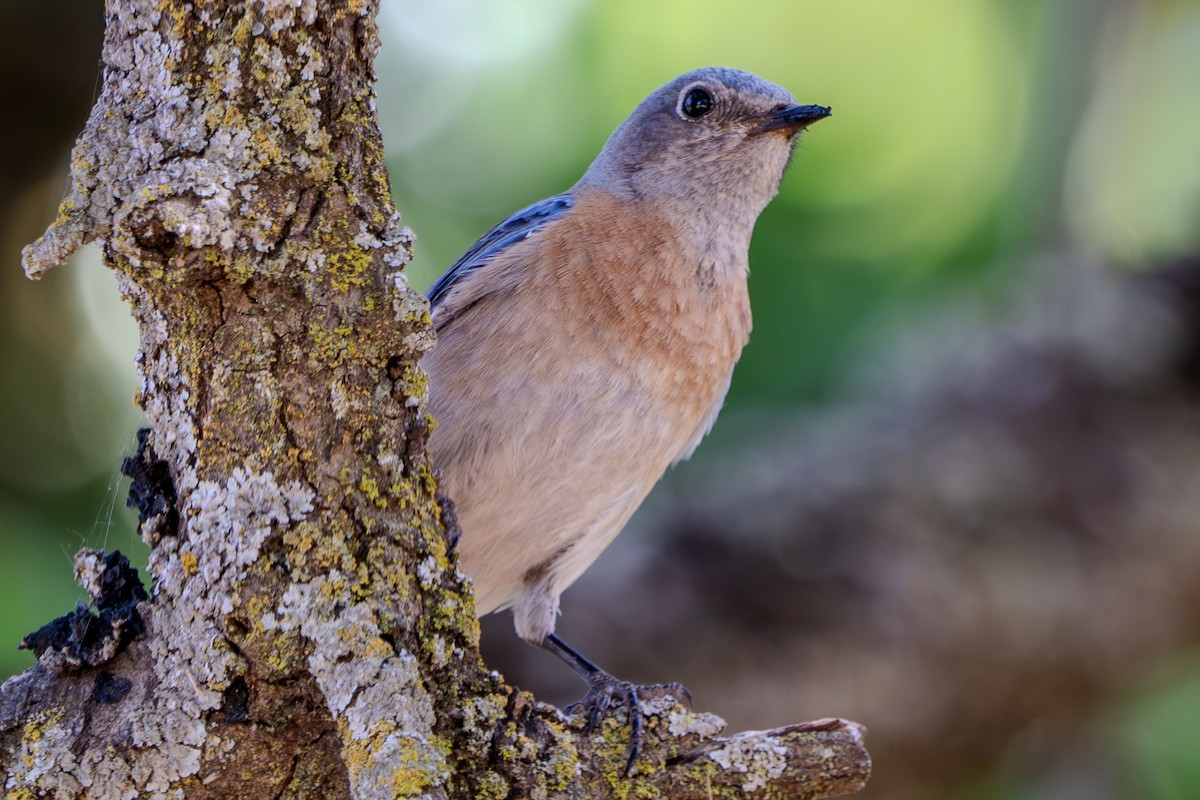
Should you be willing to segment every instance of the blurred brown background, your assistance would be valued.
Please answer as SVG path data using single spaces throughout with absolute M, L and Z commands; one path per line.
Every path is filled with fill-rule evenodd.
M 634 103 L 673 75 L 709 63 L 748 68 L 835 112 L 807 134 L 779 197 L 761 218 L 751 253 L 755 332 L 716 430 L 692 461 L 672 471 L 616 546 L 564 597 L 563 636 L 617 675 L 642 682 L 679 680 L 736 728 L 763 728 L 832 714 L 866 723 L 877 772 L 865 796 L 880 798 L 1200 798 L 1200 356 L 1200 2 L 1179 0 L 860 0 L 854 3 L 523 0 L 506 3 L 385 1 L 379 104 L 398 206 L 419 237 L 411 281 L 423 288 L 487 227 L 518 207 L 571 185 Z M 118 469 L 143 421 L 131 403 L 136 332 L 95 252 L 33 284 L 21 276 L 18 250 L 49 224 L 66 183 L 68 153 L 97 89 L 101 4 L 3 0 L 0 95 L 8 122 L 0 131 L 0 303 L 0 536 L 0 674 L 32 663 L 15 642 L 80 597 L 70 581 L 71 556 L 82 543 L 122 548 L 144 563 Z M 582 693 L 575 677 L 548 656 L 518 644 L 506 615 L 484 621 L 488 660 L 537 696 L 561 704 Z

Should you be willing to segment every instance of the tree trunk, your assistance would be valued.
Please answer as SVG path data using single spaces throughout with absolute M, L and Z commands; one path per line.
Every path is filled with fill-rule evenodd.
M 39 663 L 0 688 L 0 760 L 7 797 L 429 797 L 828 796 L 857 790 L 869 771 L 858 725 L 832 720 L 721 739 L 721 720 L 688 710 L 667 691 L 646 693 L 645 745 L 630 776 L 623 775 L 630 725 L 619 712 L 594 729 L 509 687 L 481 663 L 470 588 L 457 569 L 425 443 L 428 428 L 419 358 L 433 343 L 426 302 L 405 285 L 411 238 L 392 206 L 374 109 L 375 4 L 366 0 L 232 3 L 108 0 L 102 93 L 72 156 L 72 187 L 50 231 L 24 253 L 26 274 L 36 278 L 87 241 L 99 240 L 140 325 L 141 402 L 153 428 L 131 465 L 156 588 L 146 601 L 119 560 L 86 551 L 77 559 L 76 574 L 91 593 L 96 613 L 82 609 L 26 641 L 39 651 Z

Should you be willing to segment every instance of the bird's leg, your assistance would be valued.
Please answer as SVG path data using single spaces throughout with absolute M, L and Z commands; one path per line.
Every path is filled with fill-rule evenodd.
M 635 686 L 628 682 L 619 680 L 599 667 L 566 643 L 554 633 L 549 633 L 540 645 L 559 658 L 576 671 L 589 687 L 588 695 L 582 700 L 568 708 L 583 707 L 590 712 L 589 723 L 593 725 L 607 708 L 609 702 L 618 695 L 627 701 L 633 710 L 640 710 Z
M 603 670 L 566 643 L 554 633 L 550 633 L 540 644 L 542 648 L 555 655 L 575 670 L 588 685 L 588 692 L 581 700 L 567 707 L 567 712 L 586 711 L 588 718 L 588 730 L 593 729 L 608 710 L 613 700 L 619 697 L 624 701 L 628 709 L 630 729 L 630 740 L 624 774 L 629 774 L 641 749 L 643 741 L 642 728 L 642 712 L 636 686 L 629 682 L 620 680 Z

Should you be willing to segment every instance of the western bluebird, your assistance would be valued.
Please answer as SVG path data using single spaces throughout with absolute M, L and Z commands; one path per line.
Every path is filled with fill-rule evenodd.
M 474 581 L 478 615 L 511 607 L 519 637 L 552 651 L 589 681 L 589 697 L 621 685 L 553 635 L 560 595 L 612 541 L 670 464 L 688 457 L 714 423 L 751 325 L 747 288 L 748 248 L 756 218 L 775 194 L 800 130 L 830 114 L 828 107 L 798 104 L 787 91 L 752 74 L 728 68 L 705 68 L 681 76 L 648 96 L 613 134 L 579 182 L 564 193 L 531 205 L 484 234 L 428 291 L 438 343 L 423 362 L 429 378 L 429 409 L 437 424 L 428 442 L 446 492 L 454 501 L 462 533 L 458 547 L 462 568 Z

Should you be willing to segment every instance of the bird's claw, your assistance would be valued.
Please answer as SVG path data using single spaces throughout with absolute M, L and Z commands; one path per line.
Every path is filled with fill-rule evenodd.
M 644 713 L 640 693 L 645 692 L 654 697 L 670 695 L 683 704 L 690 705 L 692 699 L 689 691 L 679 683 L 641 687 L 627 681 L 620 680 L 603 671 L 589 677 L 589 690 L 581 700 L 566 707 L 565 712 L 570 716 L 582 715 L 586 717 L 585 730 L 589 733 L 596 730 L 607 715 L 613 710 L 621 706 L 625 706 L 629 728 L 629 741 L 623 777 L 631 774 L 644 745 Z
M 630 774 L 643 745 L 643 712 L 638 695 L 638 687 L 633 683 L 620 680 L 602 671 L 588 677 L 589 690 L 582 699 L 566 707 L 565 712 L 571 716 L 586 715 L 585 731 L 590 732 L 596 730 L 610 711 L 621 705 L 626 707 L 630 732 L 628 749 L 623 775 Z
M 681 697 L 684 705 L 690 705 L 692 699 L 689 691 L 678 683 L 640 687 L 626 681 L 621 681 L 598 667 L 551 632 L 538 644 L 572 667 L 588 684 L 588 692 L 581 700 L 568 706 L 563 710 L 570 716 L 586 715 L 585 732 L 592 733 L 615 705 L 625 705 L 630 731 L 629 746 L 623 775 L 629 776 L 643 745 L 644 714 L 639 692 L 656 699 L 670 695 L 678 703 Z
M 652 687 L 644 687 L 653 691 L 656 696 L 670 696 L 675 698 L 676 702 L 690 708 L 693 701 L 691 691 L 677 681 L 665 684 L 659 684 Z

